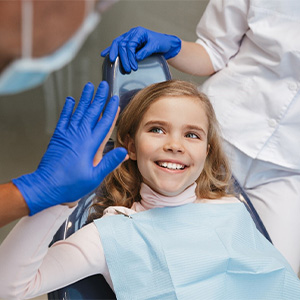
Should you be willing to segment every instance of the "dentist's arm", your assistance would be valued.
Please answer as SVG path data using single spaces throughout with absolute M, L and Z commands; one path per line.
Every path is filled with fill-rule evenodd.
M 0 187 L 0 227 L 1 227 L 11 222 L 24 216 L 29 214 L 29 209 L 21 193 L 13 183 L 9 182 L 10 183 L 1 184 Z
M 49 207 L 68 202 L 76 201 L 97 187 L 108 173 L 117 167 L 125 158 L 127 153 L 124 148 L 118 148 L 111 151 L 102 158 L 102 154 L 97 149 L 104 150 L 100 145 L 104 144 L 111 129 L 118 111 L 119 100 L 116 96 L 111 98 L 100 120 L 99 119 L 105 105 L 109 88 L 107 82 L 101 82 L 94 97 L 94 86 L 90 83 L 85 85 L 78 105 L 73 115 L 75 103 L 74 99 L 70 97 L 67 98 L 56 128 L 46 151 L 36 171 L 12 180 L 12 183 L 0 185 L 0 225 L 2 226 L 18 218 L 28 214 L 33 215 Z
M 180 52 L 174 57 L 168 60 L 169 64 L 180 71 L 189 74 L 197 76 L 207 76 L 211 75 L 215 72 L 210 58 L 203 46 L 197 43 L 193 42 L 182 41 L 181 48 Z

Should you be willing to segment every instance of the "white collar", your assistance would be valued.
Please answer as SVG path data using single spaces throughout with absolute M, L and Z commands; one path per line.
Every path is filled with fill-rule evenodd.
M 138 211 L 146 210 L 157 207 L 176 206 L 182 205 L 195 202 L 197 198 L 195 192 L 197 184 L 195 183 L 190 186 L 181 193 L 175 196 L 164 196 L 156 192 L 147 185 L 142 182 L 140 192 L 141 198 L 140 205 L 136 204 Z

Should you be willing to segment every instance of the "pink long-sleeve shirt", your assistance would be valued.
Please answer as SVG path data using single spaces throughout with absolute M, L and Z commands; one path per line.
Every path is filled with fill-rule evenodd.
M 102 274 L 110 286 L 113 287 L 106 262 L 100 236 L 94 223 L 90 223 L 65 240 L 59 241 L 49 248 L 48 246 L 57 230 L 74 209 L 59 205 L 43 211 L 31 217 L 22 218 L 2 244 L 0 248 L 0 298 L 9 299 L 26 299 L 38 296 L 70 284 L 86 277 L 96 274 Z M 196 183 L 177 196 L 173 197 L 164 197 L 156 193 L 143 183 L 141 191 L 142 201 L 134 203 L 131 209 L 117 206 L 117 209 L 129 214 L 135 213 L 156 207 L 173 206 L 191 203 L 228 203 L 239 202 L 236 198 L 228 197 L 216 200 L 197 199 L 195 193 Z M 115 207 L 111 207 L 106 210 L 105 215 L 116 214 Z

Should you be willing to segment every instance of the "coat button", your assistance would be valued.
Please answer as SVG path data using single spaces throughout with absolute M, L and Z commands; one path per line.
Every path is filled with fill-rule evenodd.
M 269 119 L 268 123 L 270 127 L 274 127 L 272 128 L 276 127 L 277 123 L 278 122 L 274 119 Z
M 298 89 L 298 87 L 297 83 L 293 82 L 290 82 L 288 85 L 289 89 L 292 91 L 294 91 Z

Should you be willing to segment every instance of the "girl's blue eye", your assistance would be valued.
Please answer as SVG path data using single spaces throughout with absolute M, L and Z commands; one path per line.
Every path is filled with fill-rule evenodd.
M 187 136 L 185 137 L 195 139 L 199 139 L 199 136 L 193 133 L 189 133 L 185 135 Z
M 153 127 L 155 128 L 151 128 L 150 132 L 157 133 L 163 133 L 163 130 L 161 128 Z

